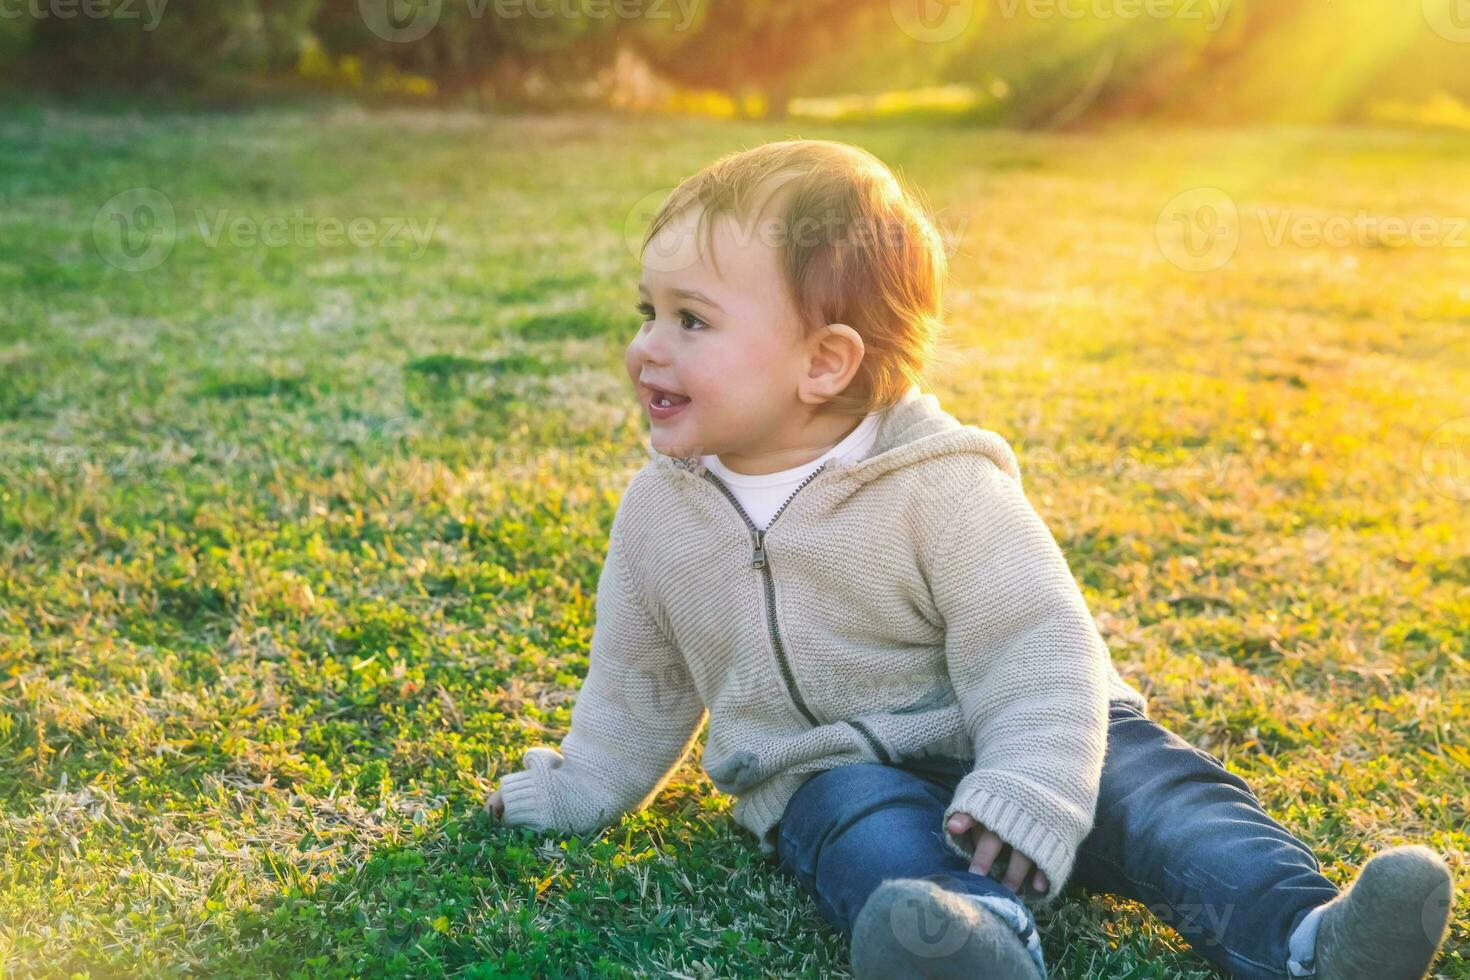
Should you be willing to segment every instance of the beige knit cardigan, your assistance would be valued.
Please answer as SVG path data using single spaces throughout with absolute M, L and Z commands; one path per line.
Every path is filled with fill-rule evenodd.
M 943 827 L 952 813 L 963 810 L 1035 862 L 1053 882 L 1044 902 L 1061 892 L 1093 819 L 1106 743 L 1108 702 L 1122 699 L 1147 712 L 1146 698 L 1118 674 L 1061 551 L 1022 491 L 1015 455 L 999 434 L 958 422 L 916 385 L 883 416 L 873 448 L 861 460 L 829 460 L 794 491 L 764 531 L 755 527 L 728 489 L 694 457 L 680 459 L 656 454 L 633 476 L 616 510 L 597 590 L 588 672 L 559 748 L 542 745 L 525 750 L 522 769 L 501 779 L 505 823 L 585 834 L 649 804 L 691 749 L 706 718 L 710 721 L 702 766 L 717 789 L 735 796 L 734 820 L 754 834 L 763 854 L 775 853 L 774 829 L 789 799 L 808 777 L 831 767 L 946 755 L 971 762 L 939 824 L 951 849 L 969 859 L 973 848 Z

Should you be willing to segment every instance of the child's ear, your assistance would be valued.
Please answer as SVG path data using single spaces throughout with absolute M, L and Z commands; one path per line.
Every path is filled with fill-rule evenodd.
M 832 323 L 814 331 L 807 341 L 808 371 L 803 383 L 803 399 L 809 402 L 820 404 L 839 394 L 847 388 L 865 356 L 865 344 L 856 330 L 844 323 Z

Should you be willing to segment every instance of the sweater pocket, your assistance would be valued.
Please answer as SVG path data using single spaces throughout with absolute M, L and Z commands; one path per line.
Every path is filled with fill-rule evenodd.
M 974 748 L 962 720 L 961 707 L 956 701 L 921 711 L 909 713 L 883 713 L 864 716 L 852 724 L 861 723 L 886 750 L 895 765 L 911 759 L 937 757 L 974 759 Z
M 833 723 L 784 737 L 758 731 L 712 731 L 705 748 L 702 766 L 719 791 L 739 796 L 752 792 L 768 780 L 784 774 L 819 771 L 850 763 L 868 761 L 874 754 L 853 725 Z
M 738 795 L 744 794 L 765 778 L 757 754 L 748 750 L 741 750 L 711 766 L 706 766 L 706 772 L 719 791 Z

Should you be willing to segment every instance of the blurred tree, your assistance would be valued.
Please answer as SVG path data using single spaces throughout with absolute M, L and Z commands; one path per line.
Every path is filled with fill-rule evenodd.
M 88 16 L 83 8 L 73 8 L 71 16 L 60 16 L 50 8 L 34 5 L 18 6 L 29 43 L 23 57 L 16 60 L 15 71 L 23 78 L 67 89 L 102 83 L 129 87 L 196 82 L 279 68 L 293 64 L 319 0 L 213 0 L 207 4 L 179 5 L 139 3 L 100 5 L 106 16 Z
M 0 70 L 5 70 L 22 58 L 31 47 L 34 19 L 26 16 L 0 18 Z
M 1325 5 L 1316 0 L 616 0 L 217 0 L 189 4 L 151 0 L 104 4 L 105 17 L 74 3 L 66 17 L 44 2 L 12 2 L 0 12 L 0 66 L 9 80 L 85 91 L 154 86 L 186 89 L 278 78 L 376 88 L 374 81 L 411 74 L 411 92 L 436 91 L 444 101 L 547 106 L 602 97 L 614 64 L 635 61 L 673 85 L 723 92 L 748 114 L 781 116 L 794 96 L 862 94 L 956 82 L 984 96 L 973 101 L 973 120 L 1039 129 L 1120 118 L 1317 122 L 1381 118 L 1455 121 L 1470 98 L 1470 25 L 1457 15 L 1461 0 L 1367 0 Z M 958 29 L 935 32 L 936 17 Z
M 1457 0 L 1425 0 L 1424 5 L 1397 0 L 1355 0 L 1353 4 L 1324 5 L 1314 0 L 1157 0 L 1152 4 L 1114 0 L 996 0 L 985 29 L 955 48 L 944 79 L 980 86 L 1002 81 L 1010 94 L 1005 101 L 985 105 L 986 120 L 1033 129 L 1120 118 L 1166 118 L 1187 121 L 1235 122 L 1257 120 L 1319 122 L 1361 119 L 1381 97 L 1423 101 L 1440 91 L 1470 99 L 1470 63 L 1463 43 L 1455 43 L 1426 22 L 1431 5 Z
M 894 18 L 892 0 L 702 0 L 690 25 L 649 22 L 623 34 L 623 38 L 660 73 L 685 86 L 722 90 L 755 114 L 784 115 L 791 98 L 798 94 L 827 94 L 835 91 L 898 87 L 895 77 L 859 77 L 858 64 L 876 56 L 878 51 L 906 51 L 910 63 L 932 59 L 937 46 L 923 44 L 903 33 Z
M 561 0 L 556 5 L 496 4 L 483 0 L 325 0 L 312 26 L 325 48 L 332 53 L 357 55 L 370 67 L 384 65 L 432 79 L 445 100 L 505 101 L 526 103 L 562 101 L 580 96 L 596 73 L 613 59 L 613 20 L 592 0 Z

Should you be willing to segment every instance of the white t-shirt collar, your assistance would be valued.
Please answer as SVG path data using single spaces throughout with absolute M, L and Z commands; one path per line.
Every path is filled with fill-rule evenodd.
M 703 455 L 700 461 L 729 485 L 753 489 L 783 485 L 799 479 L 831 458 L 845 458 L 867 448 L 875 435 L 882 414 L 881 410 L 867 414 L 855 429 L 840 441 L 817 458 L 795 467 L 767 474 L 743 474 L 729 470 L 715 454 Z

